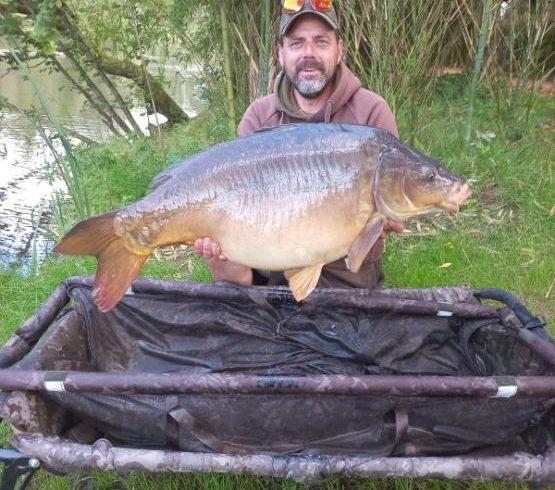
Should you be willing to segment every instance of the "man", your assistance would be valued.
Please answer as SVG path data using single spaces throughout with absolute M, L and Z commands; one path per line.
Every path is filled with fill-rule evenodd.
M 395 119 L 386 102 L 379 96 L 362 88 L 359 80 L 343 62 L 343 41 L 339 35 L 338 19 L 331 0 L 283 0 L 279 31 L 278 57 L 282 70 L 277 78 L 274 93 L 253 102 L 247 109 L 238 127 L 238 136 L 244 136 L 263 128 L 291 123 L 332 122 L 375 126 L 385 129 L 398 136 Z M 218 243 L 208 237 L 195 240 L 194 251 L 206 260 L 215 280 L 223 280 L 243 285 L 259 284 L 278 285 L 287 283 L 282 272 L 253 270 L 242 265 L 229 262 Z M 344 258 L 323 267 L 318 286 L 376 288 L 383 280 L 383 270 L 381 264 L 383 237 L 369 253 L 358 273 L 348 271 Z M 402 225 L 398 223 L 390 223 L 390 230 L 401 231 Z

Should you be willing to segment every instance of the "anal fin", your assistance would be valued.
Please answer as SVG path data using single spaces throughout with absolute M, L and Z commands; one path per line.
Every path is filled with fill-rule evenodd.
M 368 221 L 363 230 L 357 237 L 349 249 L 347 263 L 350 270 L 355 273 L 358 272 L 366 256 L 381 236 L 383 229 L 383 218 L 379 216 Z
M 291 290 L 297 302 L 306 298 L 315 288 L 318 282 L 324 262 L 314 265 L 298 269 L 290 269 L 284 272 L 284 274 L 288 281 Z

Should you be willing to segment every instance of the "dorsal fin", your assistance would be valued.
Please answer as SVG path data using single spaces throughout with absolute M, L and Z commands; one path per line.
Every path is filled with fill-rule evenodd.
M 149 193 L 155 190 L 173 178 L 175 174 L 181 167 L 183 163 L 187 158 L 184 158 L 174 163 L 154 176 L 149 186 L 147 193 Z

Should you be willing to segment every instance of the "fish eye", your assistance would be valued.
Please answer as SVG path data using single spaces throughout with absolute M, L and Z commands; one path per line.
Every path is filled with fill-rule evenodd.
M 425 179 L 429 181 L 433 181 L 435 179 L 436 175 L 435 171 L 430 167 L 425 167 L 423 172 L 424 176 L 423 174 L 424 179 Z

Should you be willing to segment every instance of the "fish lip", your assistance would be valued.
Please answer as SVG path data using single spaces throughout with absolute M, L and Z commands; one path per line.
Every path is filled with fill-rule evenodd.
M 438 205 L 439 208 L 453 214 L 457 214 L 459 211 L 459 207 L 460 207 L 459 203 L 452 202 L 446 201 L 444 201 Z
M 437 206 L 442 209 L 455 214 L 459 212 L 460 205 L 462 205 L 472 194 L 472 189 L 465 183 L 456 190 L 448 195 L 446 199 Z

